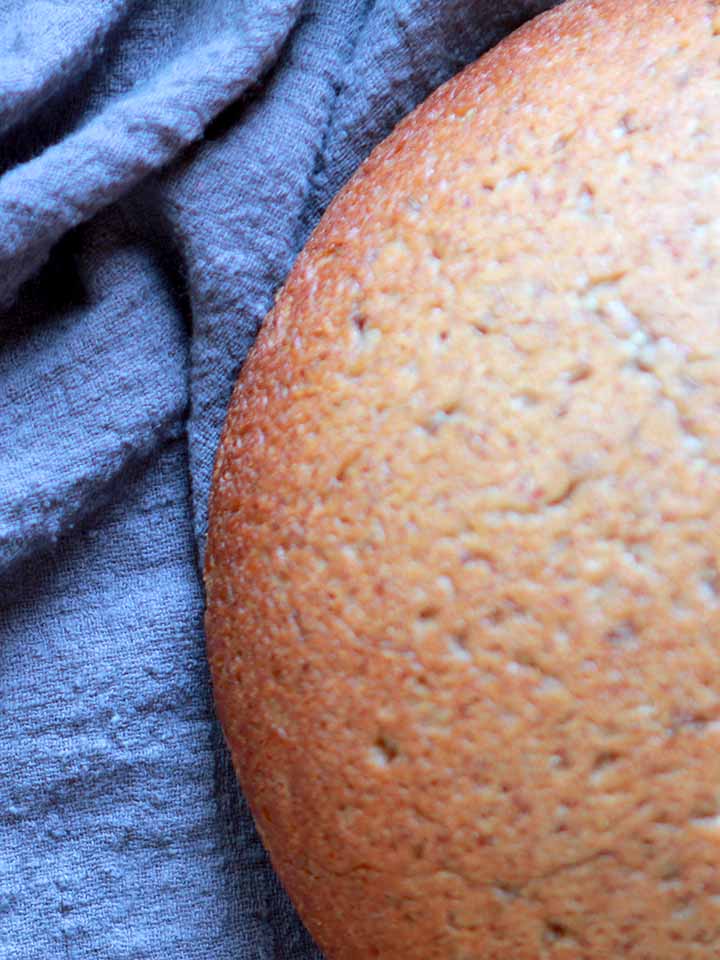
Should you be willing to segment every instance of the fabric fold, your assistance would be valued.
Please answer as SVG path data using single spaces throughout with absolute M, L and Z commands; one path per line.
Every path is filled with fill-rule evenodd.
M 5 960 L 320 960 L 262 848 L 215 722 L 204 654 L 201 567 L 213 460 L 232 386 L 277 290 L 333 194 L 404 113 L 513 26 L 555 0 L 98 0 L 0 0 L 0 303 L 0 645 L 0 957 Z
M 31 0 L 16 6 L 0 26 L 0 136 L 18 119 L 26 120 L 48 98 L 85 71 L 95 57 L 100 54 L 104 40 L 115 25 L 130 13 L 139 0 L 97 0 L 93 3 L 54 3 L 49 0 Z
M 129 466 L 148 459 L 171 438 L 184 435 L 187 350 L 184 330 L 161 267 L 145 243 L 133 235 L 130 220 L 113 212 L 75 237 L 77 259 L 88 261 L 77 280 L 88 303 L 69 309 L 49 324 L 42 304 L 28 295 L 18 306 L 11 328 L 0 334 L 0 380 L 3 411 L 0 432 L 0 578 L 18 562 L 48 550 L 65 533 L 107 503 Z M 153 304 L 153 326 L 148 328 L 146 309 Z M 71 282 L 67 263 L 62 281 Z M 106 353 L 106 362 L 97 362 Z
M 117 200 L 153 172 L 168 164 L 181 150 L 200 138 L 208 122 L 258 80 L 273 62 L 301 10 L 302 0 L 271 6 L 238 23 L 239 30 L 225 33 L 184 52 L 149 80 L 114 101 L 89 122 L 38 156 L 8 171 L 0 181 L 0 307 L 9 306 L 22 283 L 44 263 L 54 243 L 68 231 Z

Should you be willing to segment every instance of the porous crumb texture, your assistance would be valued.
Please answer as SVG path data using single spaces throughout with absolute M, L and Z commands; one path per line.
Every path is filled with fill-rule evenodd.
M 571 0 L 525 27 L 430 98 L 379 148 L 333 204 L 282 290 L 236 388 L 216 468 L 207 569 L 207 632 L 218 710 L 241 780 L 276 868 L 314 936 L 331 960 L 718 960 L 720 942 L 720 8 L 703 0 Z

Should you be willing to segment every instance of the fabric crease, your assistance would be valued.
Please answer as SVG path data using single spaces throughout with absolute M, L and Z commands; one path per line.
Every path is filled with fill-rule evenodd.
M 203 644 L 201 568 L 213 461 L 232 386 L 266 312 L 303 244 L 337 190 L 405 113 L 519 22 L 554 4 L 552 0 L 139 0 L 0 0 L 0 764 L 0 960 L 320 960 L 262 849 L 214 718 Z

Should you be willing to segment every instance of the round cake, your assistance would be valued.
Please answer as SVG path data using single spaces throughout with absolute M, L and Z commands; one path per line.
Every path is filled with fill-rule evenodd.
M 206 567 L 208 648 L 218 712 L 241 783 L 279 875 L 328 960 L 717 960 L 720 947 L 720 6 L 705 0 L 571 0 L 531 22 L 429 98 L 373 154 L 329 208 L 278 297 L 236 386 L 216 465 Z

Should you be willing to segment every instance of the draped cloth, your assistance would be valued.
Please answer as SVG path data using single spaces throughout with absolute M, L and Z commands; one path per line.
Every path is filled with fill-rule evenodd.
M 214 717 L 204 656 L 201 568 L 211 467 L 232 384 L 279 285 L 331 197 L 379 140 L 430 91 L 551 0 L 37 0 L 0 0 L 0 912 L 1 960 L 209 960 L 306 960 L 319 956 L 272 872 L 238 788 Z

